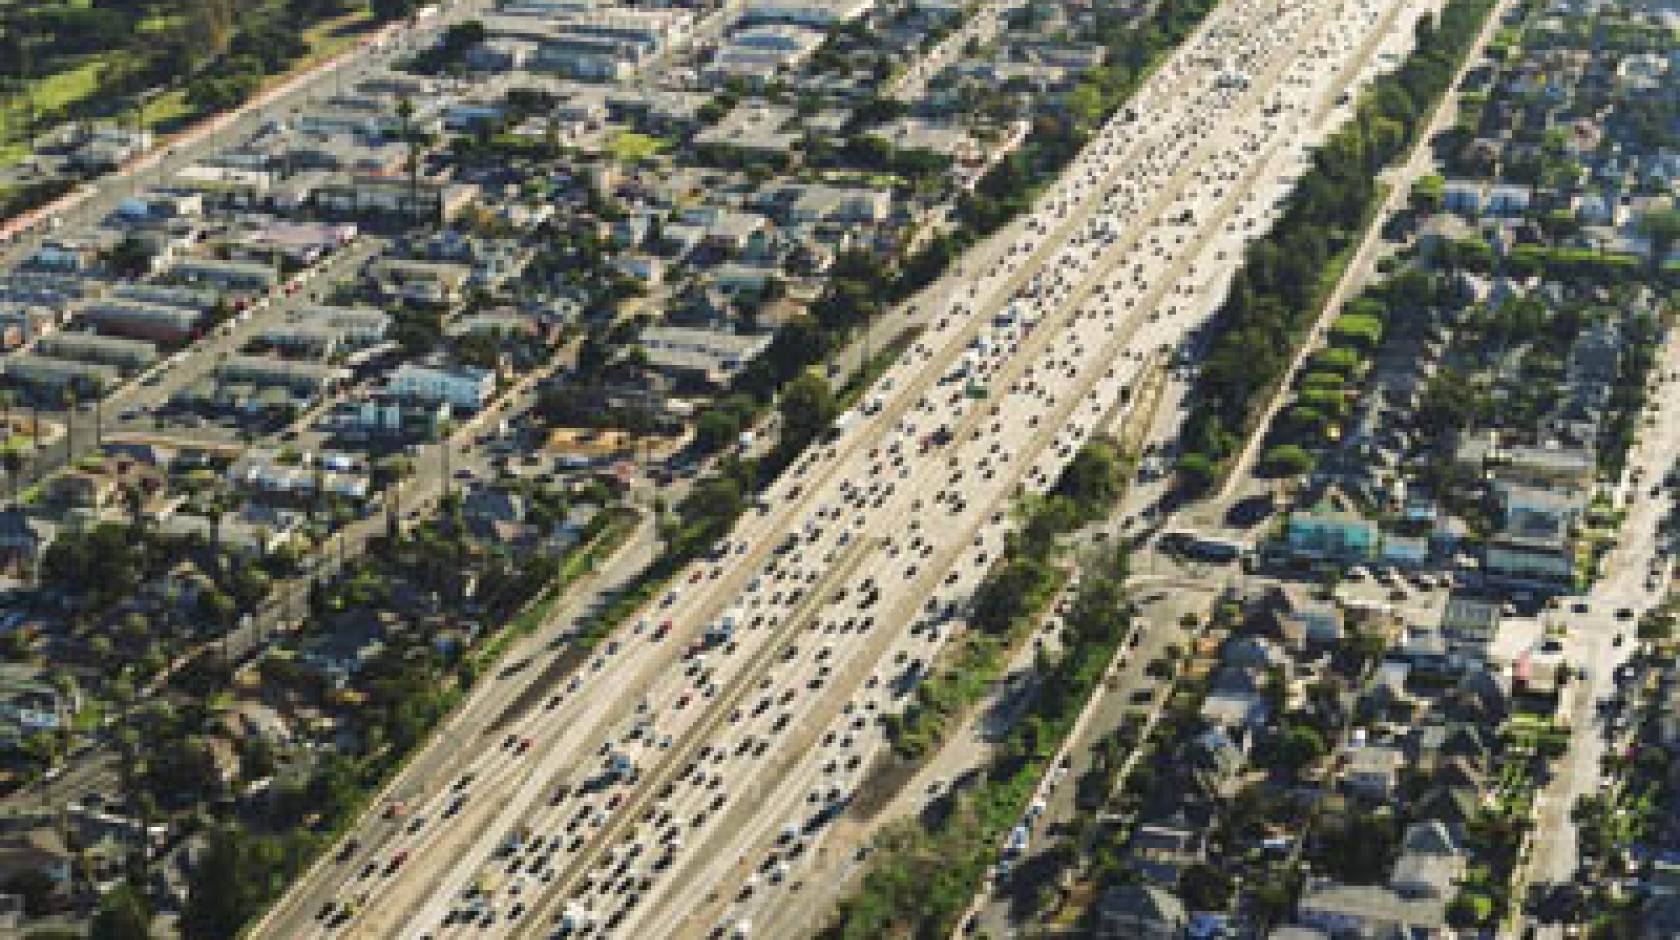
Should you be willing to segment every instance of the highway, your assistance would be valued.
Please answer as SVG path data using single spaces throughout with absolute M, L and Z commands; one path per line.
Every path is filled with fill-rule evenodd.
M 1239 181 L 1300 140 L 1307 117 L 1389 5 L 1373 1 L 1312 8 L 1236 0 L 1222 6 L 1040 199 L 1017 244 L 975 279 L 864 399 L 861 413 L 777 480 L 725 541 L 719 559 L 696 565 L 534 708 L 471 740 L 452 741 L 456 773 L 385 817 L 377 808 L 322 879 L 339 887 L 330 913 L 288 900 L 259 936 L 545 936 L 560 926 L 626 936 L 703 936 L 722 929 L 745 935 L 756 910 L 778 905 L 882 744 L 879 717 L 956 630 L 966 600 L 1002 547 L 1017 493 L 1045 490 L 1127 387 L 1147 353 L 1176 340 L 1189 309 L 1184 278 L 1207 279 L 1198 256 L 1224 234 L 1252 236 L 1265 205 Z M 1216 260 L 1234 266 L 1237 253 L 1216 251 Z

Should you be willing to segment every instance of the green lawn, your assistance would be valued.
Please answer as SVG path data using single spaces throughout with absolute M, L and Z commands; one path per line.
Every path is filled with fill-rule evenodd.
M 656 155 L 668 146 L 668 142 L 648 135 L 625 131 L 621 131 L 613 135 L 607 142 L 607 151 L 619 162 L 632 163 L 651 158 Z

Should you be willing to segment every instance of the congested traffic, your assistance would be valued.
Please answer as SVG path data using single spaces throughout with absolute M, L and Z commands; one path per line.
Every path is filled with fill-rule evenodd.
M 1246 240 L 1262 230 L 1322 126 L 1316 117 L 1357 79 L 1355 63 L 1400 4 L 1377 0 L 1328 6 L 1237 0 L 1223 4 L 1092 141 L 1028 216 L 954 281 L 920 338 L 834 429 L 766 489 L 710 559 L 692 566 L 527 713 L 459 747 L 459 760 L 428 794 L 375 808 L 320 875 L 333 889 L 313 923 L 318 935 L 395 936 L 743 936 L 776 917 L 800 888 L 802 870 L 817 852 L 860 852 L 830 835 L 884 743 L 882 716 L 897 710 L 963 622 L 966 601 L 1003 548 L 1015 498 L 1050 488 L 1081 444 L 1108 424 L 1149 353 L 1179 345 L 1215 301 Z

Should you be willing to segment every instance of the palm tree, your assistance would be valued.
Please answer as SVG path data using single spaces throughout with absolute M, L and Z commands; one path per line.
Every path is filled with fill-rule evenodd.
M 402 138 L 408 149 L 407 167 L 409 182 L 409 210 L 411 224 L 418 205 L 419 141 L 414 123 L 415 109 L 410 97 L 405 96 L 400 97 L 396 105 L 396 114 Z

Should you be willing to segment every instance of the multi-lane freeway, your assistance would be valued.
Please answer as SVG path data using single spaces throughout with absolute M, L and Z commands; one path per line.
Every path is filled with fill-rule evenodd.
M 1179 341 L 1198 285 L 1227 274 L 1272 207 L 1253 187 L 1257 174 L 1299 171 L 1299 149 L 1318 123 L 1311 117 L 1359 78 L 1358 59 L 1396 2 L 1364 0 L 1318 5 L 1228 0 L 1158 72 L 1039 200 L 1007 251 L 972 270 L 914 347 L 865 396 L 857 412 L 774 482 L 709 560 L 695 564 L 568 678 L 532 691 L 529 704 L 467 738 L 444 734 L 421 759 L 449 768 L 380 804 L 258 927 L 259 936 L 548 936 L 557 932 L 673 937 L 747 932 L 776 918 L 816 855 L 850 850 L 826 838 L 883 740 L 881 720 L 962 624 L 964 603 L 1002 547 L 1016 497 L 1051 486 L 1065 463 L 1121 400 L 1148 352 Z

